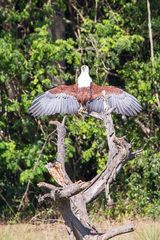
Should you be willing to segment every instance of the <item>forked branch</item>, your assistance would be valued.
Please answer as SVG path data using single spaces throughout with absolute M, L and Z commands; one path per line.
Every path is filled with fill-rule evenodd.
M 109 108 L 107 100 L 104 94 L 105 102 L 105 113 L 96 115 L 92 112 L 91 115 L 103 121 L 104 126 L 106 130 L 109 149 L 109 155 L 106 167 L 101 173 L 94 177 L 91 181 L 86 183 L 81 181 L 73 183 L 66 172 L 65 167 L 65 146 L 64 141 L 66 132 L 65 125 L 65 118 L 61 123 L 57 121 L 49 122 L 56 125 L 57 127 L 58 138 L 57 143 L 57 161 L 54 163 L 48 163 L 46 167 L 51 175 L 54 179 L 56 184 L 55 186 L 50 184 L 44 183 L 39 183 L 38 185 L 39 187 L 47 189 L 48 193 L 44 195 L 44 199 L 49 197 L 58 205 L 65 222 L 68 234 L 70 240 L 77 240 L 81 239 L 86 240 L 102 240 L 109 239 L 117 235 L 133 231 L 134 228 L 132 224 L 122 226 L 114 228 L 108 231 L 103 233 L 99 233 L 89 222 L 88 214 L 86 208 L 86 204 L 92 201 L 97 198 L 99 194 L 107 188 L 108 192 L 111 184 L 115 179 L 117 174 L 126 162 L 130 157 L 130 144 L 128 144 L 124 137 L 118 139 L 115 135 L 115 131 L 114 126 L 112 119 L 111 114 L 112 109 Z M 43 200 L 43 197 L 40 198 Z

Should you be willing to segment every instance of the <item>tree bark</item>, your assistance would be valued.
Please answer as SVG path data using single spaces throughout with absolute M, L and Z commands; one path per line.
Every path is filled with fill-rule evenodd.
M 154 61 L 154 55 L 153 40 L 152 30 L 151 19 L 151 15 L 150 2 L 151 1 L 147 0 L 147 4 L 148 18 L 148 27 L 149 35 L 150 47 L 151 59 L 152 65 Z
M 152 31 L 151 16 L 151 11 L 150 2 L 151 1 L 147 0 L 147 4 L 148 20 L 148 27 L 149 37 L 150 47 L 150 51 L 151 57 L 150 57 L 152 65 L 153 75 L 154 73 L 154 53 L 153 38 Z M 157 86 L 157 82 L 154 78 L 153 76 L 153 82 L 155 93 L 155 95 L 157 100 L 157 104 L 160 109 L 160 102 L 158 92 Z
M 117 227 L 105 232 L 99 232 L 89 223 L 89 219 L 86 207 L 87 204 L 97 198 L 102 191 L 105 191 L 106 185 L 109 190 L 110 185 L 115 179 L 117 174 L 125 163 L 132 157 L 133 159 L 133 154 L 130 154 L 130 144 L 126 141 L 124 137 L 118 139 L 115 135 L 114 125 L 112 120 L 111 113 L 112 109 L 109 109 L 108 103 L 106 98 L 104 94 L 105 114 L 99 114 L 91 113 L 91 115 L 102 120 L 107 133 L 107 138 L 109 149 L 109 155 L 107 163 L 105 169 L 101 173 L 96 176 L 89 182 L 84 182 L 80 181 L 73 183 L 66 172 L 64 163 L 65 159 L 65 148 L 64 141 L 66 132 L 65 125 L 65 118 L 61 123 L 57 121 L 49 122 L 56 125 L 58 134 L 57 149 L 57 161 L 54 163 L 48 163 L 46 166 L 49 172 L 54 179 L 58 185 L 58 187 L 47 183 L 39 183 L 38 187 L 47 189 L 48 193 L 42 196 L 40 200 L 42 201 L 47 198 L 52 199 L 58 206 L 66 225 L 68 236 L 70 240 L 102 240 L 109 239 L 117 235 L 133 231 L 134 227 L 131 223 L 123 226 Z

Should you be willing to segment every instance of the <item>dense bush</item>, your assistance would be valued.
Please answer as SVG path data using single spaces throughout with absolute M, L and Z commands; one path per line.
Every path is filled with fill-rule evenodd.
M 133 151 L 137 149 L 144 149 L 140 155 L 128 163 L 118 177 L 112 189 L 112 196 L 115 202 L 114 209 L 105 210 L 107 215 L 114 217 L 125 215 L 145 215 L 155 217 L 160 213 L 160 174 L 160 133 L 159 129 L 160 113 L 155 92 L 160 93 L 160 85 L 159 81 L 160 71 L 160 46 L 159 41 L 160 5 L 157 9 L 158 1 L 154 0 L 151 5 L 155 56 L 154 65 L 151 64 L 148 34 L 146 1 L 121 0 L 99 1 L 77 1 L 73 4 L 69 1 L 43 1 L 39 0 L 33 1 L 12 1 L 3 1 L 0 7 L 0 90 L 1 94 L 0 99 L 1 105 L 0 128 L 0 210 L 2 218 L 7 218 L 34 214 L 38 208 L 36 197 L 39 194 L 35 183 L 44 180 L 49 181 L 49 177 L 45 170 L 44 165 L 49 161 L 53 161 L 56 157 L 56 133 L 48 138 L 48 134 L 54 131 L 54 127 L 48 125 L 48 118 L 34 119 L 28 114 L 28 108 L 35 96 L 53 86 L 63 83 L 70 84 L 74 82 L 81 64 L 86 64 L 90 67 L 93 80 L 99 84 L 112 84 L 124 88 L 138 98 L 143 107 L 143 112 L 136 118 L 130 118 L 124 121 L 120 116 L 113 116 L 118 136 L 125 135 L 133 146 Z M 106 136 L 100 122 L 93 119 L 79 115 L 67 117 L 67 132 L 66 145 L 67 149 L 66 164 L 68 171 L 73 179 L 81 179 L 86 180 L 90 179 L 104 167 L 107 157 L 107 151 Z M 27 194 L 21 201 L 28 183 L 29 188 Z M 62 116 L 55 116 L 49 118 L 62 119 Z M 101 205 L 105 207 L 103 196 Z

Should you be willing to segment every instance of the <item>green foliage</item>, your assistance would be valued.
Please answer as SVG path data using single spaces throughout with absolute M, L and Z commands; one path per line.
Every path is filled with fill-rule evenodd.
M 74 83 L 77 71 L 82 63 L 90 66 L 92 79 L 99 84 L 112 84 L 124 88 L 138 98 L 143 107 L 143 112 L 137 117 L 139 124 L 131 118 L 124 122 L 120 116 L 113 116 L 118 136 L 125 135 L 132 144 L 133 150 L 143 149 L 142 153 L 135 159 L 129 162 L 118 176 L 116 181 L 112 188 L 112 196 L 116 204 L 113 209 L 104 210 L 106 214 L 114 218 L 124 215 L 145 215 L 156 217 L 160 213 L 159 202 L 160 197 L 159 160 L 159 144 L 160 134 L 159 129 L 160 115 L 156 93 L 160 94 L 160 86 L 159 82 L 160 74 L 159 13 L 157 6 L 157 0 L 151 1 L 155 57 L 153 66 L 150 61 L 150 53 L 148 37 L 146 1 L 109 0 L 105 5 L 102 1 L 97 1 L 98 7 L 95 7 L 95 1 L 85 1 L 81 4 L 77 1 L 74 6 L 68 6 L 68 2 L 61 0 L 57 0 L 53 3 L 39 0 L 33 1 L 11 1 L 4 2 L 0 9 L 0 22 L 1 26 L 0 37 L 0 101 L 1 105 L 0 124 L 0 192 L 4 198 L 0 198 L 1 203 L 0 210 L 2 218 L 7 218 L 17 211 L 28 182 L 32 181 L 28 193 L 28 201 L 21 214 L 25 216 L 25 212 L 33 214 L 38 207 L 36 197 L 38 193 L 36 183 L 48 179 L 48 175 L 44 167 L 47 162 L 52 161 L 56 158 L 56 134 L 48 139 L 47 137 L 54 129 L 48 126 L 49 118 L 33 119 L 28 113 L 28 109 L 35 96 L 53 86 L 64 83 L 69 84 Z M 88 180 L 103 169 L 107 160 L 108 152 L 106 134 L 100 122 L 94 119 L 78 115 L 67 118 L 66 158 L 66 166 L 73 180 L 79 179 Z M 62 117 L 57 115 L 51 118 L 62 119 Z M 102 197 L 102 207 L 104 207 L 104 197 Z M 64 27 L 57 28 L 57 24 Z M 10 207 L 6 207 L 6 200 Z

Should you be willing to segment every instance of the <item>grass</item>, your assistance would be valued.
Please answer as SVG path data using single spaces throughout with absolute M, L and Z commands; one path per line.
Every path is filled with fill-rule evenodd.
M 160 240 L 160 222 L 148 221 L 143 221 L 135 223 L 136 230 L 134 232 L 119 236 L 114 238 L 114 240 Z
M 67 238 L 66 230 L 64 225 L 60 223 L 55 223 L 53 224 L 45 224 L 35 225 L 27 224 L 5 225 L 0 225 L 0 240 L 54 240 L 66 240 Z M 140 221 L 142 222 L 137 222 L 135 223 L 136 227 L 136 231 L 135 232 L 123 235 L 113 238 L 115 240 L 160 240 L 160 222 L 156 221 L 157 222 L 151 221 Z M 113 227 L 107 222 L 103 221 L 103 222 L 95 224 L 100 231 L 103 231 L 107 229 Z M 111 225 L 115 226 L 115 223 Z
M 156 223 L 152 224 L 154 223 L 150 224 L 145 228 L 143 230 L 143 226 L 141 227 L 141 231 L 138 231 L 136 235 L 136 240 L 160 240 L 160 224 Z
M 58 223 L 59 224 L 44 224 L 36 225 L 26 224 L 6 225 L 1 225 L 0 228 L 0 240 L 63 240 L 67 239 L 66 231 L 65 230 L 65 226 Z

